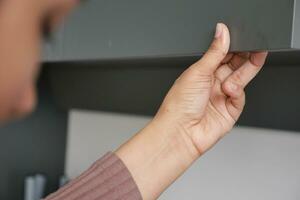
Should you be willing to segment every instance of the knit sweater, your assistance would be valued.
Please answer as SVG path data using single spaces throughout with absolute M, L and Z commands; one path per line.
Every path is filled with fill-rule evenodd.
M 132 177 L 129 171 L 122 161 L 113 153 L 107 153 L 106 155 L 97 161 L 86 171 L 78 177 L 62 188 L 56 192 L 47 197 L 45 200 L 142 200 L 142 197 L 135 182 Z

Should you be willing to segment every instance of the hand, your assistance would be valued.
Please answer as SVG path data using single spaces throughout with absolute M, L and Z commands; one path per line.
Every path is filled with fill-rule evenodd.
M 195 160 L 210 148 L 232 128 L 240 116 L 245 104 L 245 96 L 244 89 L 249 82 L 253 79 L 260 70 L 266 59 L 267 53 L 252 53 L 228 54 L 230 42 L 229 31 L 225 25 L 218 24 L 215 38 L 211 46 L 202 59 L 193 65 L 182 74 L 175 83 L 167 95 L 160 109 L 154 119 L 142 130 L 134 137 L 116 151 L 116 154 L 121 158 L 128 168 L 133 176 L 141 192 L 143 199 L 148 200 L 157 199 L 161 193 L 192 165 Z
M 229 49 L 230 39 L 228 28 L 223 24 L 218 24 L 214 41 L 209 49 L 202 59 L 193 65 L 180 76 L 168 94 L 158 114 L 160 119 L 165 118 L 161 121 L 169 121 L 171 126 L 177 127 L 179 133 L 188 135 L 200 155 L 207 151 L 211 147 L 228 132 L 230 131 L 242 113 L 245 103 L 245 94 L 244 90 L 247 85 L 257 74 L 261 69 L 265 61 L 267 54 L 266 52 L 254 53 L 247 53 L 227 54 Z

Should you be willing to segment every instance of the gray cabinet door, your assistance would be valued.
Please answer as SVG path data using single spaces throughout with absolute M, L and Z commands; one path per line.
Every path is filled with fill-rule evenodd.
M 62 50 L 63 52 L 63 40 L 64 34 L 63 34 L 65 26 L 66 25 L 62 25 L 59 30 L 56 31 L 55 34 L 52 35 L 49 41 L 45 41 L 43 45 L 42 60 L 44 62 L 50 62 L 61 61 L 63 57 Z
M 61 60 L 84 60 L 147 57 L 198 55 L 206 50 L 213 36 L 216 22 L 225 22 L 230 28 L 232 39 L 231 51 L 266 50 L 275 51 L 290 50 L 300 47 L 300 16 L 298 10 L 300 10 L 299 0 L 185 0 L 90 0 L 83 4 L 72 16 L 65 27 Z

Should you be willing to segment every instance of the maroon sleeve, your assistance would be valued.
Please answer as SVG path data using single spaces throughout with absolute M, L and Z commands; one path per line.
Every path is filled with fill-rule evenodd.
M 113 153 L 107 153 L 106 155 L 96 162 L 85 172 L 77 178 L 62 188 L 45 199 L 46 200 L 142 200 L 142 197 L 135 182 L 134 181 L 129 171 L 122 161 Z

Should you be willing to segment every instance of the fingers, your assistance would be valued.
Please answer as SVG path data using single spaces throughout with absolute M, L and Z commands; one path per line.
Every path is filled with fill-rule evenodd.
M 223 60 L 221 64 L 225 64 L 229 62 L 231 59 L 232 61 L 232 59 L 235 55 L 232 53 L 228 53 L 224 59 Z
M 231 82 L 225 82 L 225 84 L 222 84 L 222 89 L 225 94 L 229 97 L 226 101 L 226 106 L 228 111 L 234 120 L 237 121 L 245 105 L 245 95 L 244 88 L 241 87 Z
M 242 112 L 245 105 L 245 93 L 242 89 L 241 92 L 236 94 L 239 94 L 239 97 L 237 98 L 228 98 L 226 102 L 226 106 L 228 110 L 228 111 L 234 120 L 237 121 L 239 118 Z
M 235 54 L 231 60 L 227 63 L 229 67 L 233 70 L 235 70 L 239 68 L 241 66 L 249 59 L 250 55 L 250 53 L 248 52 L 244 52 L 246 53 L 241 53 Z
M 249 59 L 250 53 L 246 52 L 248 53 L 229 54 L 226 57 L 223 61 L 222 66 L 218 68 L 216 72 L 215 73 L 216 78 L 218 78 L 222 83 L 237 69 L 241 66 Z
M 268 53 L 269 52 L 260 52 L 256 53 L 252 53 L 250 57 L 250 63 L 254 66 L 262 67 L 264 64 L 266 60 Z
M 230 34 L 228 29 L 226 25 L 219 23 L 216 28 L 215 38 L 210 47 L 206 53 L 202 58 L 202 59 L 193 65 L 193 67 L 205 72 L 212 74 L 220 65 L 226 57 L 229 50 L 230 42 Z
M 244 89 L 249 83 L 258 73 L 261 69 L 265 62 L 267 56 L 267 52 L 261 52 L 259 53 L 255 53 L 251 54 L 248 60 L 239 68 L 230 75 L 225 81 L 222 86 L 222 88 L 225 94 L 230 97 L 234 107 L 237 109 L 239 109 L 243 108 L 244 104 Z
M 261 69 L 266 60 L 267 54 L 266 52 L 261 52 L 263 53 L 254 53 L 250 55 L 250 57 L 242 66 L 232 73 L 232 75 L 228 77 L 224 84 L 226 84 L 230 82 L 230 84 L 234 84 L 242 88 L 246 87 L 251 80 L 256 76 Z

